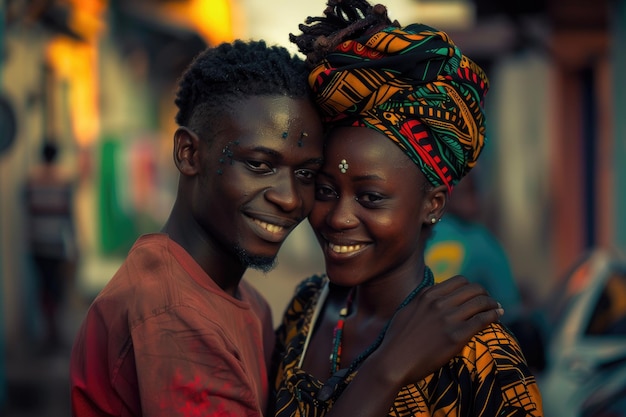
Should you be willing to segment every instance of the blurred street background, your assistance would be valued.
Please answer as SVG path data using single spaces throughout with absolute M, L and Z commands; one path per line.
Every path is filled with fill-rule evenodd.
M 91 300 L 114 273 L 137 236 L 158 230 L 171 210 L 177 178 L 171 155 L 175 111 L 174 98 L 177 78 L 194 56 L 207 46 L 239 38 L 263 39 L 296 51 L 287 38 L 307 16 L 321 14 L 325 0 L 0 0 L 0 416 L 69 417 L 68 363 L 73 336 Z M 527 312 L 544 308 L 554 291 L 565 290 L 564 278 L 576 262 L 592 249 L 606 248 L 623 254 L 626 250 L 626 77 L 626 0 L 386 0 L 390 16 L 404 25 L 418 21 L 446 31 L 460 48 L 484 68 L 492 81 L 487 99 L 488 142 L 476 174 L 481 200 L 480 221 L 503 246 Z M 48 326 L 52 310 L 40 302 L 38 270 L 29 249 L 26 185 L 39 166 L 42 144 L 51 142 L 58 148 L 58 169 L 73 186 L 70 203 L 71 231 L 72 251 L 63 274 L 62 303 L 54 314 L 58 319 L 57 336 L 51 339 Z M 297 282 L 309 274 L 323 271 L 323 259 L 306 222 L 291 235 L 281 251 L 278 267 L 266 275 L 252 271 L 246 276 L 268 297 L 277 321 Z M 626 293 L 620 293 L 619 303 L 626 304 Z

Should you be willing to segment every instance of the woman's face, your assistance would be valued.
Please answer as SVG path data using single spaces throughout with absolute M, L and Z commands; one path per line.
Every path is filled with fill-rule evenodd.
M 395 143 L 383 135 L 371 129 L 359 127 L 342 127 L 334 130 L 327 139 L 325 153 L 325 162 L 316 182 L 316 201 L 309 219 L 325 256 L 327 274 L 334 283 L 346 286 L 352 286 L 378 278 L 386 279 L 401 274 L 412 274 L 423 265 L 423 241 L 420 237 L 425 224 L 429 224 L 433 215 L 439 217 L 445 201 L 445 192 L 424 191 L 432 189 L 418 168 Z

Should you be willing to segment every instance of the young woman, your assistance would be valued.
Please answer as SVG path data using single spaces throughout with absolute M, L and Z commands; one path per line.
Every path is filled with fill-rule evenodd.
M 384 5 L 371 6 L 363 0 L 330 0 L 324 17 L 308 19 L 299 37 L 291 36 L 313 68 L 309 81 L 328 131 L 324 164 L 316 182 L 316 201 L 309 219 L 325 255 L 326 275 L 310 277 L 299 286 L 278 332 L 275 400 L 277 417 L 337 415 L 338 399 L 349 392 L 365 361 L 374 356 L 395 369 L 401 360 L 412 366 L 406 355 L 380 356 L 381 348 L 402 340 L 394 328 L 393 340 L 389 340 L 394 321 L 416 297 L 424 312 L 442 307 L 440 300 L 429 305 L 423 294 L 437 290 L 431 271 L 424 262 L 424 249 L 431 230 L 444 213 L 447 199 L 454 185 L 474 166 L 484 144 L 485 132 L 483 101 L 489 82 L 481 69 L 459 51 L 445 33 L 417 23 L 403 28 L 388 19 Z M 388 404 L 379 415 L 404 416 L 542 416 L 541 398 L 536 382 L 513 335 L 499 323 L 491 324 L 472 338 L 463 348 L 451 353 L 449 362 L 432 369 L 424 368 L 420 378 L 400 376 L 372 384 L 371 395 L 363 399 L 364 404 L 381 393 L 377 386 L 397 385 L 394 397 L 381 399 L 380 404 Z M 423 329 L 422 338 L 412 346 L 415 352 L 432 349 L 430 334 L 447 321 L 429 321 L 424 314 L 414 314 L 414 326 Z M 358 410 L 346 410 L 345 415 L 361 415 Z M 459 311 L 451 309 L 451 321 Z

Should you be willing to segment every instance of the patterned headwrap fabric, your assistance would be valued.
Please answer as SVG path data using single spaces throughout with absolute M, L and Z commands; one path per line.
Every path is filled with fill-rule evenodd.
M 490 82 L 481 68 L 461 53 L 446 33 L 421 24 L 413 24 L 403 28 L 388 27 L 370 35 L 342 43 L 323 60 L 309 75 L 309 81 L 321 110 L 324 121 L 332 125 L 363 126 L 379 131 L 394 141 L 418 166 L 431 184 L 435 186 L 445 184 L 449 191 L 475 164 L 485 142 L 485 120 L 483 102 Z

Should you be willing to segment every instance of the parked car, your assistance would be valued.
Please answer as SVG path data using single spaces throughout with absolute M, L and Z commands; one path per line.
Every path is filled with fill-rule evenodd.
M 564 280 L 558 283 L 542 314 L 543 332 L 545 343 L 545 366 L 538 376 L 538 383 L 542 394 L 545 417 L 626 417 L 626 259 L 617 252 L 599 249 L 589 252 L 573 267 Z

